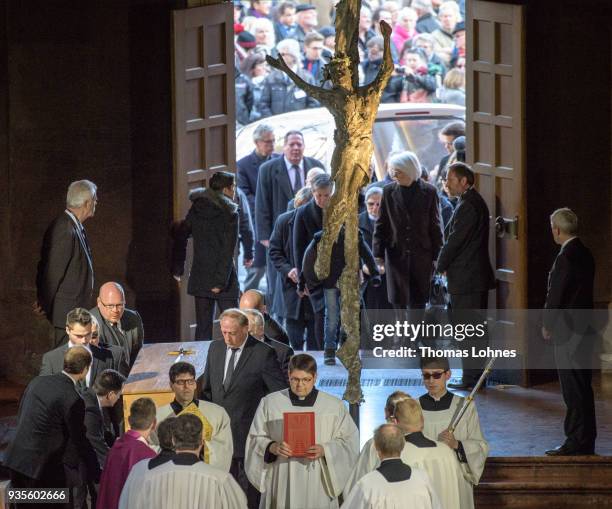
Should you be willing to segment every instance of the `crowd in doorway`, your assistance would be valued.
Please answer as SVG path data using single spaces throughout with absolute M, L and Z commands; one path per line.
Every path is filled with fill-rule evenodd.
M 266 62 L 266 55 L 281 56 L 289 67 L 308 83 L 329 86 L 323 69 L 333 56 L 335 49 L 335 0 L 314 0 L 309 3 L 295 3 L 291 0 L 234 0 L 234 13 L 237 122 L 242 125 L 270 116 L 319 106 L 317 101 L 295 86 L 283 72 L 272 68 Z M 382 64 L 384 43 L 379 22 L 384 21 L 392 28 L 391 51 L 395 68 L 382 96 L 382 103 L 436 102 L 465 105 L 465 0 L 363 0 L 360 14 L 359 27 L 360 84 L 367 84 L 373 80 Z

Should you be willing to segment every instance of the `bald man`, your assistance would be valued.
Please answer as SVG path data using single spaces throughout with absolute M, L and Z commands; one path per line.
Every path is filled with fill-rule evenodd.
M 97 300 L 97 306 L 90 311 L 92 316 L 96 318 L 99 324 L 99 344 L 114 345 L 122 347 L 131 369 L 142 346 L 144 337 L 144 333 L 142 320 L 138 312 L 125 308 L 125 293 L 121 285 L 115 282 L 107 282 L 101 286 Z
M 264 294 L 258 290 L 252 289 L 243 293 L 239 303 L 240 310 L 253 309 L 257 310 L 263 314 L 265 323 L 264 333 L 266 337 L 289 346 L 289 339 L 286 331 L 278 322 L 267 313 Z M 221 333 L 219 320 L 215 320 L 213 324 L 213 340 L 222 340 L 223 337 Z

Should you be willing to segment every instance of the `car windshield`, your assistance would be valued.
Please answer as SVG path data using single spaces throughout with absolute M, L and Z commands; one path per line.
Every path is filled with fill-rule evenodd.
M 373 131 L 374 151 L 376 163 L 376 173 L 379 179 L 383 178 L 386 173 L 384 169 L 384 163 L 390 152 L 400 152 L 408 150 L 416 153 L 422 166 L 429 171 L 433 170 L 439 162 L 447 153 L 444 146 L 438 136 L 441 129 L 456 118 L 445 116 L 443 117 L 413 117 L 404 120 L 388 119 L 376 121 Z

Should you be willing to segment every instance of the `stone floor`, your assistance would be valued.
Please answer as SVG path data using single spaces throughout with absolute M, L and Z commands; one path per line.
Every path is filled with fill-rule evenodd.
M 544 451 L 560 444 L 564 438 L 562 425 L 565 411 L 558 384 L 554 382 L 526 389 L 522 387 L 494 384 L 479 392 L 475 399 L 483 432 L 490 444 L 492 456 L 541 456 Z M 363 369 L 362 374 L 362 385 L 365 401 L 360 410 L 361 445 L 369 439 L 375 427 L 384 421 L 383 409 L 387 396 L 395 390 L 402 390 L 415 397 L 425 392 L 418 369 L 386 368 Z M 593 387 L 595 392 L 598 429 L 596 451 L 599 455 L 612 456 L 612 374 L 604 375 L 594 376 Z M 330 367 L 322 364 L 322 355 L 316 354 L 320 368 L 318 387 L 341 398 L 346 384 L 346 372 L 341 365 Z M 460 370 L 453 370 L 453 379 L 460 375 Z

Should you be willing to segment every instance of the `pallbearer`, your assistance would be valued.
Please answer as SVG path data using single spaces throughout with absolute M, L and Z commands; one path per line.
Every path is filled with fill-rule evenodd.
M 455 453 L 460 463 L 462 474 L 459 480 L 461 503 L 461 509 L 470 509 L 474 507 L 473 492 L 473 486 L 477 485 L 482 474 L 489 449 L 488 444 L 482 434 L 478 414 L 474 402 L 469 407 L 452 434 L 448 429 L 449 425 L 462 406 L 465 399 L 447 391 L 446 385 L 451 376 L 451 372 L 447 358 L 432 358 L 421 359 L 421 368 L 425 386 L 428 392 L 419 398 L 424 418 L 424 433 L 428 438 L 446 443 Z
M 402 461 L 401 455 L 405 442 L 403 431 L 395 424 L 384 424 L 375 430 L 374 439 L 374 445 L 381 462 L 378 468 L 362 477 L 348 495 L 341 509 L 373 509 L 377 508 L 394 509 L 410 508 L 415 509 L 442 509 L 437 496 L 433 489 L 426 471 L 410 467 Z
M 185 362 L 176 362 L 171 367 L 169 371 L 170 386 L 175 395 L 175 399 L 169 404 L 158 408 L 156 416 L 157 422 L 161 422 L 169 416 L 178 416 L 189 413 L 195 415 L 202 421 L 204 446 L 202 456 L 204 462 L 225 472 L 229 472 L 233 451 L 233 443 L 229 417 L 224 408 L 211 402 L 195 399 L 196 384 L 195 369 L 192 364 Z M 153 445 L 158 445 L 157 437 L 155 433 L 151 436 Z
M 405 443 L 401 455 L 402 461 L 412 468 L 417 468 L 426 471 L 431 481 L 433 489 L 438 495 L 441 504 L 444 509 L 460 509 L 459 485 L 460 469 L 456 456 L 446 444 L 428 439 L 423 434 L 423 416 L 418 402 L 411 398 L 399 400 L 388 420 L 401 428 L 404 434 Z M 346 496 L 360 479 L 380 466 L 380 459 L 375 447 L 374 439 L 370 439 L 365 445 L 356 464 L 347 481 L 344 492 Z
M 316 389 L 317 366 L 314 358 L 306 354 L 299 354 L 292 357 L 289 363 L 289 374 L 290 388 L 270 394 L 261 400 L 247 439 L 245 465 L 249 480 L 262 494 L 260 508 L 322 509 L 338 507 L 338 499 L 358 454 L 359 440 L 358 431 L 343 401 Z M 314 412 L 314 444 L 307 448 L 305 457 L 298 457 L 290 444 L 284 441 L 284 413 Z

